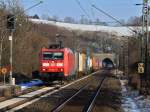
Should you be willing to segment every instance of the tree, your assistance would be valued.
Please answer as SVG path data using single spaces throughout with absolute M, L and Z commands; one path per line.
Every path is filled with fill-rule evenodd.
M 33 19 L 40 19 L 38 15 L 36 13 L 33 17 Z
M 42 19 L 47 20 L 49 19 L 49 16 L 47 14 L 43 14 L 41 17 Z
M 101 23 L 99 19 L 97 18 L 95 22 L 96 25 L 101 25 Z
M 88 19 L 83 17 L 83 18 L 80 19 L 80 24 L 89 24 L 90 22 Z
M 55 15 L 52 17 L 52 20 L 57 22 L 58 20 L 59 22 L 59 17 Z
M 6 5 L 4 1 L 1 0 L 0 3 L 0 9 L 4 10 L 5 8 L 6 10 Z
M 0 33 L 0 54 L 1 60 L 0 64 L 3 66 L 9 65 L 10 64 L 9 60 L 10 52 L 10 45 L 8 40 L 8 35 L 9 37 L 10 33 L 6 28 L 6 22 L 7 16 L 8 14 L 12 14 L 15 15 L 16 19 L 16 25 L 15 29 L 13 33 L 13 57 L 12 57 L 14 61 L 13 64 L 13 72 L 19 71 L 18 69 L 22 70 L 22 67 L 20 65 L 19 67 L 17 66 L 19 62 L 21 63 L 23 59 L 21 60 L 22 57 L 20 56 L 19 55 L 20 59 L 18 59 L 18 55 L 21 51 L 22 50 L 21 46 L 24 44 L 26 35 L 27 35 L 27 31 L 29 33 L 30 24 L 27 18 L 23 8 L 18 0 L 2 0 L 4 1 L 1 5 L 1 7 L 3 7 L 2 5 L 7 8 L 3 8 L 0 11 L 0 20 L 1 18 L 0 25 L 1 26 Z M 6 36 L 7 38 L 5 38 Z
M 64 20 L 64 22 L 69 23 L 75 23 L 75 20 L 71 17 L 65 17 Z
M 124 19 L 120 19 L 119 22 L 120 22 L 119 24 L 117 21 L 116 26 L 125 26 L 126 24 L 125 20 Z M 121 24 L 120 25 L 120 23 L 121 23 Z
M 126 25 L 129 26 L 138 26 L 142 25 L 142 17 L 133 16 L 135 17 L 130 17 L 128 20 Z

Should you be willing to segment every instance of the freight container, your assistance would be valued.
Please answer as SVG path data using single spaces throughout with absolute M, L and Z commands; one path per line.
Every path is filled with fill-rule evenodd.
M 79 52 L 75 52 L 75 65 L 76 75 L 79 71 Z
M 86 55 L 86 74 L 89 74 L 91 71 L 91 57 L 88 55 Z
M 86 54 L 84 53 L 79 53 L 79 73 L 85 73 L 86 71 Z
M 96 71 L 102 68 L 102 61 L 100 57 L 100 54 L 96 53 L 95 52 L 92 56 L 92 70 L 95 71 Z

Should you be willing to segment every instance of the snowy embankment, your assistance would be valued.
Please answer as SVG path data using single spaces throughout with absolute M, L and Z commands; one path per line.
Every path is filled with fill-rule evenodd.
M 127 91 L 125 84 L 126 86 L 125 81 L 126 80 L 120 80 L 122 91 L 122 97 L 123 95 L 122 102 L 122 107 L 124 111 L 125 112 L 140 112 L 140 110 L 137 105 L 135 100 L 134 99 L 134 98 L 129 95 L 128 90 Z
M 139 92 L 134 90 L 135 91 L 131 90 L 127 90 L 126 85 L 126 81 L 124 80 L 120 80 L 122 91 L 122 107 L 124 111 L 125 112 L 150 112 L 150 99 L 149 95 L 148 97 L 145 97 L 139 94 Z
M 138 30 L 142 28 L 132 27 L 127 28 L 129 27 L 114 27 L 108 26 L 92 25 L 76 24 L 67 23 L 59 22 L 51 21 L 36 19 L 30 19 L 30 21 L 34 22 L 32 23 L 42 24 L 40 23 L 45 24 L 55 25 L 59 27 L 64 27 L 68 29 L 69 30 L 75 30 L 90 31 L 98 31 L 105 32 L 113 34 L 117 36 L 131 36 L 135 33 L 131 31 L 133 30 L 137 30 L 138 28 Z
M 130 87 L 128 85 L 128 81 L 126 77 L 124 76 L 122 71 L 118 70 L 115 70 L 110 73 L 115 74 L 117 74 L 117 76 L 120 82 L 121 90 L 122 97 L 121 102 L 122 111 L 125 112 L 150 112 L 150 95 L 145 97 L 146 96 L 141 95 L 138 90 L 134 90 Z

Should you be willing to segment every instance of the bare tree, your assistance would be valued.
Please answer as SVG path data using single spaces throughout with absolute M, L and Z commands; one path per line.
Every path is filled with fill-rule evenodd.
M 69 23 L 75 23 L 75 20 L 71 17 L 65 17 L 64 20 L 64 22 Z
M 36 19 L 40 19 L 40 18 L 36 13 L 32 18 Z
M 135 17 L 130 17 L 126 24 L 128 26 L 140 26 L 142 23 L 142 18 L 141 17 L 133 16 Z

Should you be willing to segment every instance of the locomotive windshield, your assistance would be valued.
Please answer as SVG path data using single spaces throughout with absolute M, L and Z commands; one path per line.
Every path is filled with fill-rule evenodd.
M 48 60 L 52 59 L 57 60 L 61 60 L 65 57 L 64 56 L 63 52 L 43 52 L 43 60 Z

